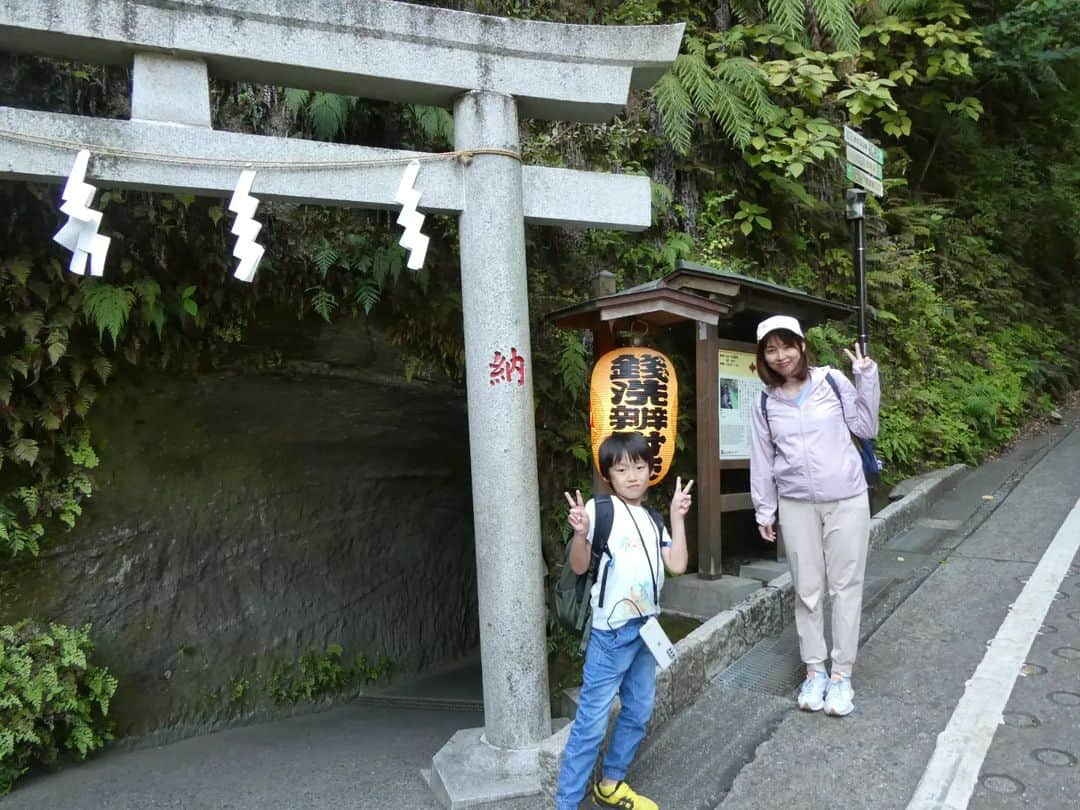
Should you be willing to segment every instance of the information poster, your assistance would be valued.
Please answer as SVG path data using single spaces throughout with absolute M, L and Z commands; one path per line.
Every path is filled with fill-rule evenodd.
M 751 419 L 752 410 L 760 400 L 760 394 L 764 386 L 756 372 L 756 357 L 754 352 L 725 349 L 719 349 L 718 354 L 719 398 L 719 455 L 722 460 L 748 460 L 750 453 Z

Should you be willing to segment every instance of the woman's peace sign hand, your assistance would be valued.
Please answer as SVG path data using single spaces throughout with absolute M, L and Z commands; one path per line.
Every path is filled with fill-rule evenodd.
M 872 366 L 873 362 L 869 355 L 863 355 L 860 343 L 856 341 L 854 354 L 848 349 L 844 347 L 844 351 L 850 360 L 854 371 L 861 372 L 867 370 Z
M 675 489 L 671 503 L 671 512 L 672 516 L 684 517 L 689 512 L 692 502 L 690 491 L 694 483 L 692 479 L 683 487 L 681 481 L 681 477 L 677 477 Z
M 568 517 L 568 521 L 575 534 L 579 536 L 587 536 L 590 524 L 589 516 L 579 490 L 575 490 L 576 500 L 569 493 L 564 491 L 564 495 L 570 507 Z

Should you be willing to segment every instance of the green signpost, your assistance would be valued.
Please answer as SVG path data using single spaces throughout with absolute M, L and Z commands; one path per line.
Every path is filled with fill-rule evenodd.
M 847 162 L 846 171 L 847 179 L 879 197 L 885 195 L 881 179 L 883 175 L 884 151 L 850 127 L 845 126 L 843 131 L 846 148 L 845 153 Z

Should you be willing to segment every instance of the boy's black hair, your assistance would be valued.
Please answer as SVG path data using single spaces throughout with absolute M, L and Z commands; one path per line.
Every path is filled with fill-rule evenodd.
M 602 441 L 598 450 L 599 466 L 602 477 L 610 482 L 610 469 L 625 456 L 632 461 L 640 460 L 651 466 L 654 459 L 653 451 L 642 434 L 635 432 L 617 432 L 610 435 Z

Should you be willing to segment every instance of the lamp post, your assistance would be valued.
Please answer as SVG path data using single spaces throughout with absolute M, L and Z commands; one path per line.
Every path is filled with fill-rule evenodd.
M 846 191 L 845 202 L 845 214 L 852 227 L 852 239 L 853 257 L 857 288 L 858 324 L 859 342 L 864 355 L 869 352 L 867 324 L 867 302 L 866 287 L 864 211 L 867 192 L 863 189 L 851 188 Z

